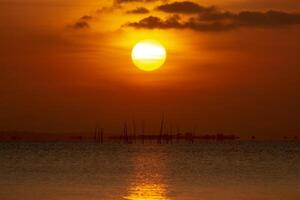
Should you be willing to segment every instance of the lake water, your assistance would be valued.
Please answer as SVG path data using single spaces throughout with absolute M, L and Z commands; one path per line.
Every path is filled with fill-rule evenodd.
M 179 144 L 119 144 L 115 143 L 97 144 L 85 142 L 71 143 L 0 143 L 0 200 L 119 200 L 123 199 L 134 200 L 284 200 L 300 200 L 300 143 L 292 142 L 232 141 L 234 142 L 199 142 L 192 144 L 183 143 Z

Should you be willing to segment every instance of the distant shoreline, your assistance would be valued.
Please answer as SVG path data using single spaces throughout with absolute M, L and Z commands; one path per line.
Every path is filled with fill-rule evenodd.
M 266 140 L 271 141 L 275 140 L 278 141 L 299 141 L 299 138 L 296 136 L 291 136 L 289 137 L 285 136 L 278 138 L 261 138 L 254 136 L 246 137 L 242 137 L 231 134 L 193 134 L 188 132 L 183 134 L 184 133 L 164 134 L 134 134 L 126 135 L 108 134 L 103 136 L 101 141 L 100 135 L 96 135 L 99 133 L 93 132 L 64 133 L 62 132 L 51 133 L 41 132 L 23 132 L 15 131 L 13 132 L 0 132 L 0 142 L 70 142 L 74 141 L 81 142 L 92 142 L 101 143 L 109 141 L 120 141 L 126 143 L 135 143 L 137 142 L 142 143 L 146 141 L 154 141 L 158 143 L 175 143 L 179 141 L 184 141 L 192 143 L 198 141 L 262 141 Z

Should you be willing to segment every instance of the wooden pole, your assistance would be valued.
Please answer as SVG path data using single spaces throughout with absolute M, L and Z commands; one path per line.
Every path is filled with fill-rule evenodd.
M 128 132 L 127 127 L 127 123 L 125 120 L 124 127 L 124 142 L 127 143 L 128 143 Z
M 101 144 L 103 144 L 103 129 L 101 127 L 101 133 L 100 137 L 101 135 L 100 140 Z
M 160 133 L 158 141 L 159 144 L 161 144 L 162 137 L 164 129 L 164 116 L 163 114 L 160 128 Z

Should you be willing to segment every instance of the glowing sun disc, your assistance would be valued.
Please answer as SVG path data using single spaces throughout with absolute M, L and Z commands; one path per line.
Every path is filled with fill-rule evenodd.
M 133 47 L 131 56 L 134 64 L 140 69 L 144 71 L 153 71 L 158 69 L 165 63 L 166 57 L 166 51 L 163 45 L 158 42 L 154 40 L 144 40 L 139 42 Z

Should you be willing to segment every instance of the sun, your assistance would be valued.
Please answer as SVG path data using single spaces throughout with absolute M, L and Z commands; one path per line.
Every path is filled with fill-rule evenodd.
M 166 51 L 163 45 L 158 42 L 159 41 L 151 40 L 142 40 L 135 45 L 132 50 L 132 54 L 131 55 L 133 63 L 141 70 L 150 72 L 158 69 L 165 63 L 166 57 Z

